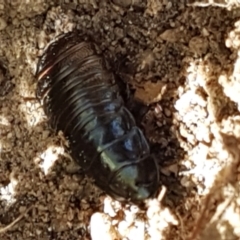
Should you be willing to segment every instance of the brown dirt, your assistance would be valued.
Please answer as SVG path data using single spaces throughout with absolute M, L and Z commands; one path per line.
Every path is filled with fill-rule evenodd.
M 76 239 L 111 240 L 116 239 L 135 240 L 184 239 L 188 240 L 203 239 L 236 240 L 240 238 L 240 198 L 239 194 L 240 166 L 239 144 L 240 136 L 240 53 L 240 8 L 237 0 L 227 1 L 182 1 L 150 0 L 146 1 L 132 0 L 77 0 L 49 1 L 45 0 L 13 1 L 0 0 L 0 170 L 0 238 L 4 240 L 57 239 Z M 144 210 L 132 205 L 124 205 L 111 199 L 93 185 L 90 179 L 79 173 L 71 173 L 70 162 L 62 146 L 62 138 L 51 132 L 42 109 L 35 97 L 36 81 L 34 75 L 38 59 L 49 42 L 61 33 L 71 31 L 76 28 L 94 39 L 123 80 L 136 89 L 135 97 L 150 105 L 149 109 L 142 122 L 142 126 L 151 145 L 153 153 L 158 160 L 161 167 L 161 183 L 158 199 L 149 200 Z

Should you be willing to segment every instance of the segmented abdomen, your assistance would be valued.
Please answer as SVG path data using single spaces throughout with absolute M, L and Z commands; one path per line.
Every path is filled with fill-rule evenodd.
M 151 195 L 156 191 L 158 179 L 158 168 L 156 163 L 150 156 L 148 144 L 140 129 L 136 126 L 134 118 L 124 105 L 122 97 L 119 94 L 119 88 L 115 81 L 114 74 L 107 70 L 106 63 L 103 57 L 97 54 L 96 47 L 93 43 L 84 41 L 75 33 L 68 33 L 55 42 L 51 44 L 42 57 L 39 63 L 37 73 L 38 79 L 37 96 L 43 103 L 44 110 L 49 119 L 51 127 L 57 131 L 61 130 L 66 138 L 69 142 L 70 153 L 75 161 L 77 161 L 84 170 L 95 179 L 96 184 L 110 195 L 120 200 L 128 199 L 133 201 L 145 199 Z

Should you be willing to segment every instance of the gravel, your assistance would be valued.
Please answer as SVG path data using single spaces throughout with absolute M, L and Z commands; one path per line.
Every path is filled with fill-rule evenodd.
M 240 239 L 240 200 L 239 196 L 240 164 L 240 100 L 239 96 L 240 86 L 240 10 L 238 1 L 187 1 L 148 0 L 144 1 L 130 0 L 79 0 L 49 1 L 45 0 L 9 1 L 0 0 L 0 237 L 5 240 L 56 239 L 130 240 L 227 239 Z M 88 178 L 72 163 L 64 149 L 64 140 L 62 135 L 53 133 L 48 126 L 46 117 L 40 104 L 35 98 L 36 80 L 34 76 L 38 60 L 46 46 L 60 34 L 78 29 L 85 35 L 93 38 L 103 55 L 108 58 L 111 66 L 123 80 L 135 90 L 134 97 L 149 106 L 141 124 L 150 143 L 153 153 L 161 167 L 161 181 L 158 198 L 149 200 L 143 208 L 136 206 L 117 202 L 96 188 L 92 180 Z

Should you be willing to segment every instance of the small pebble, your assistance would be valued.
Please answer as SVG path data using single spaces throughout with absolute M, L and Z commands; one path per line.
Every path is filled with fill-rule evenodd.
M 112 226 L 110 217 L 108 215 L 101 213 L 97 212 L 92 215 L 90 222 L 90 229 L 91 239 L 94 240 L 109 240 L 118 239 L 118 238 L 115 228 Z
M 7 25 L 6 21 L 2 18 L 0 16 L 0 31 L 5 29 L 7 26 Z

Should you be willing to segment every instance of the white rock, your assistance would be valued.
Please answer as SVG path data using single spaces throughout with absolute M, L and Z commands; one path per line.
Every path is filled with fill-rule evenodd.
M 129 230 L 128 239 L 131 240 L 144 240 L 144 233 L 145 227 L 144 229 L 145 225 L 144 222 L 140 221 L 137 221 L 136 220 L 134 228 L 133 225 Z
M 108 197 L 106 197 L 104 201 L 104 212 L 108 214 L 109 216 L 114 217 L 116 216 L 116 213 L 113 208 L 112 203 L 112 199 Z
M 93 240 L 97 240 L 101 239 L 108 240 L 119 239 L 118 236 L 118 235 L 114 227 L 112 226 L 110 217 L 106 214 L 97 212 L 92 215 L 90 222 L 90 229 L 91 239 Z

